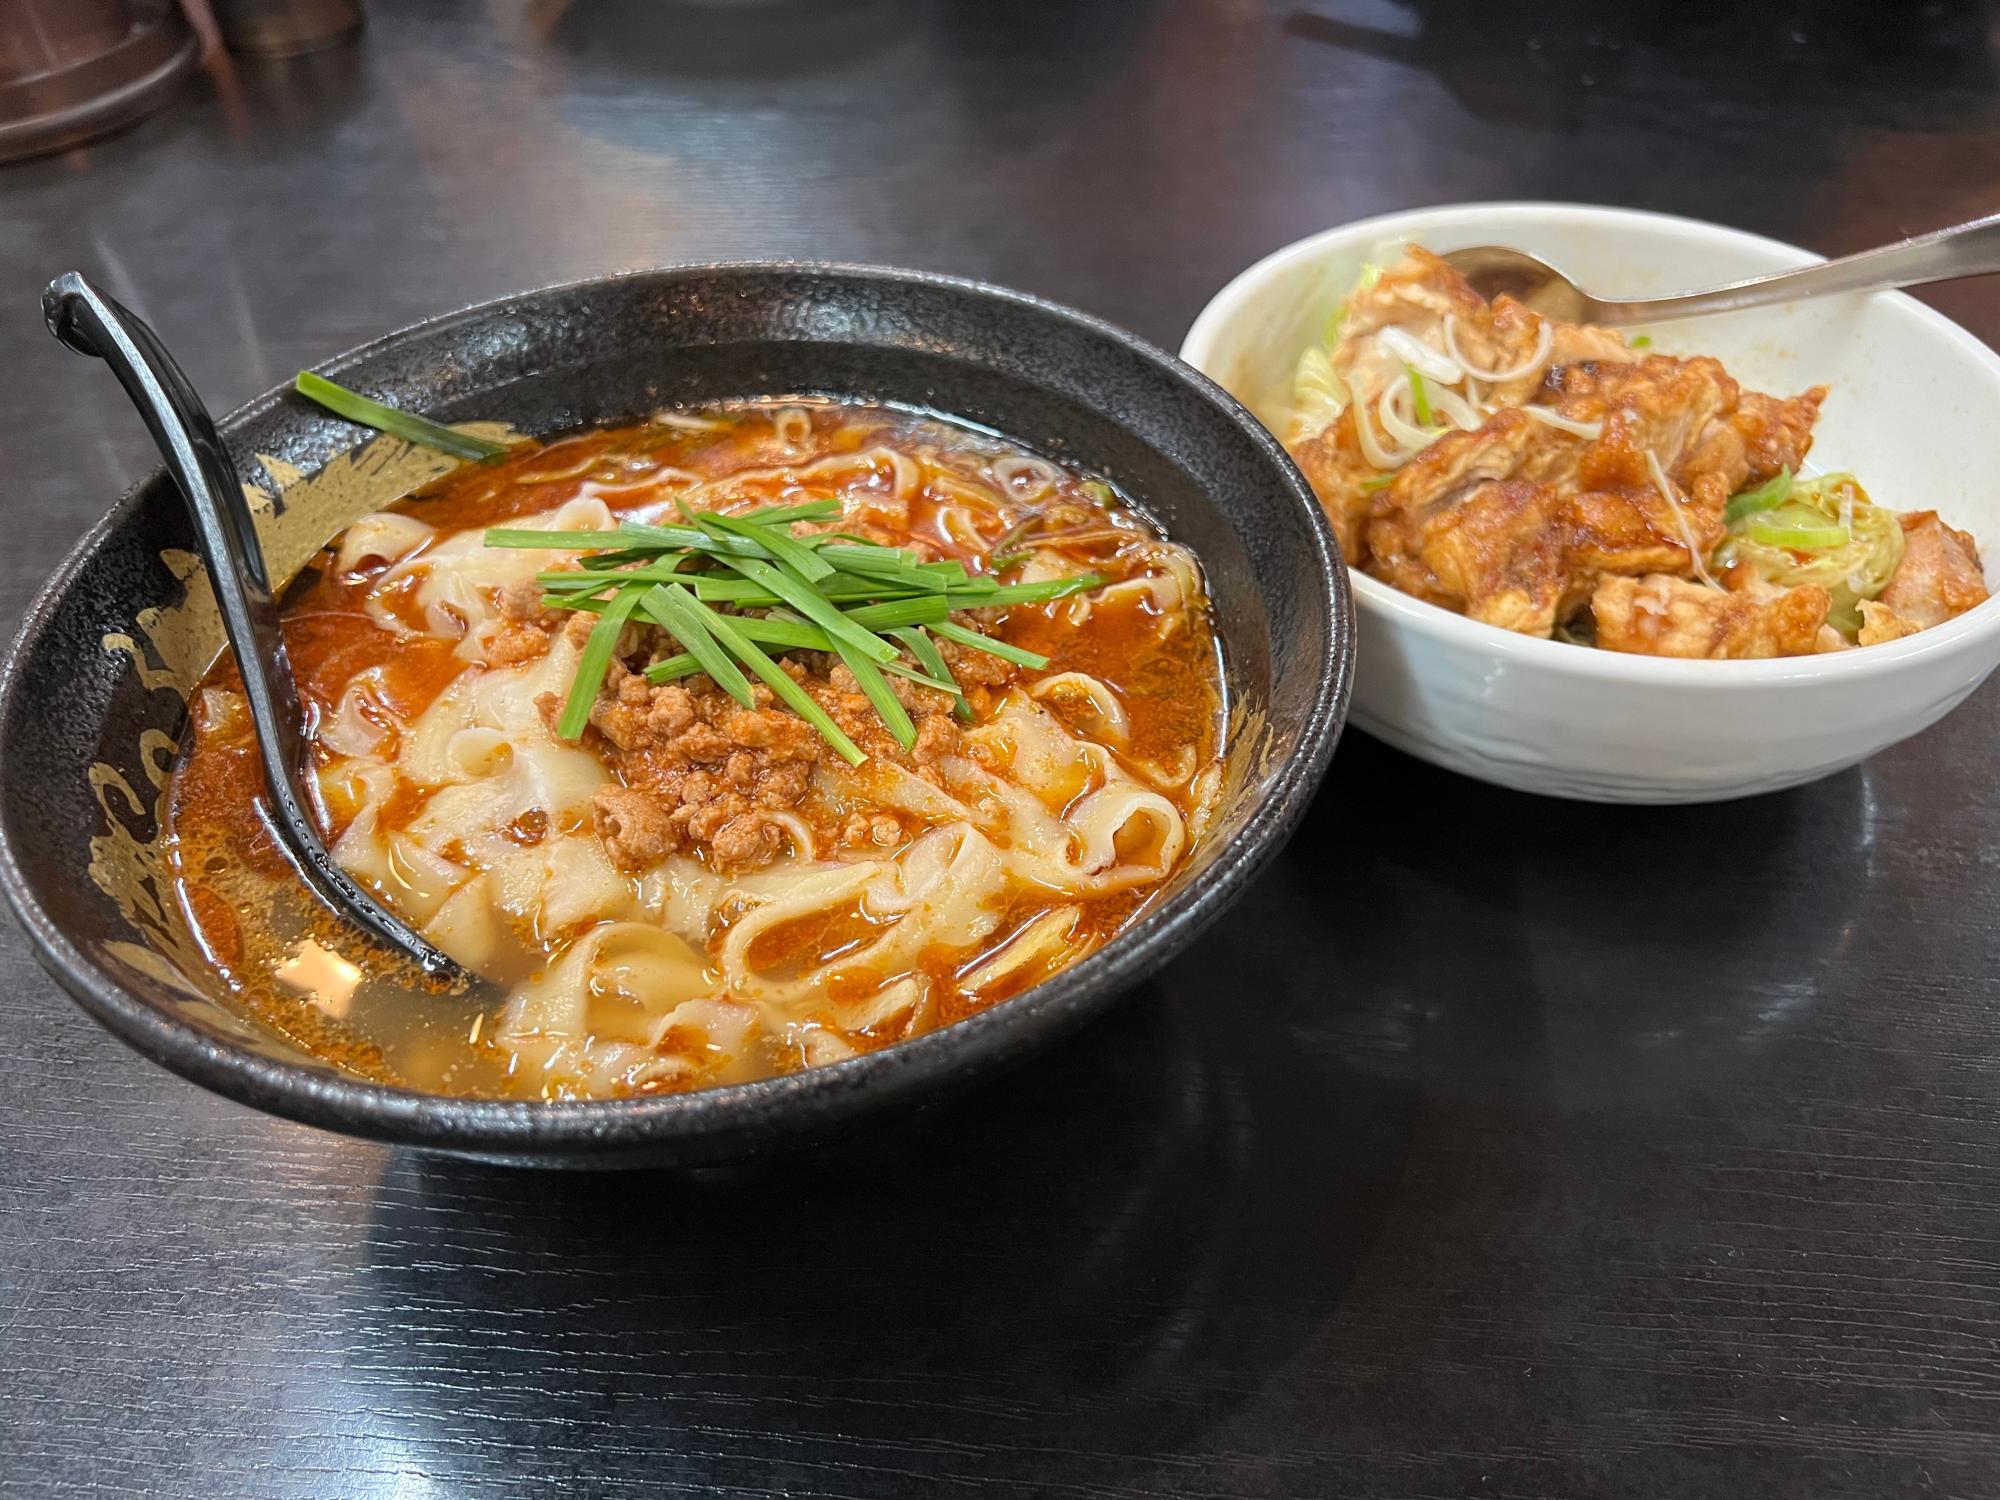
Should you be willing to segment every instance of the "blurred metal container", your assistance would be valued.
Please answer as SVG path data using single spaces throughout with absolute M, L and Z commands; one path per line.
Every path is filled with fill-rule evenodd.
M 148 114 L 180 86 L 199 61 L 199 41 L 174 0 L 0 0 L 0 162 L 58 150 L 114 131 Z
M 233 52 L 283 57 L 303 54 L 335 45 L 358 33 L 365 21 L 361 0 L 209 0 L 224 43 Z

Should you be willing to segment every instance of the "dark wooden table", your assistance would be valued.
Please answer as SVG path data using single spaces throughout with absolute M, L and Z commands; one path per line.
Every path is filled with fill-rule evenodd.
M 1540 801 L 1454 779 L 1351 734 L 1291 851 L 1210 940 L 1082 1039 L 958 1102 L 809 1160 L 683 1177 L 569 1178 L 481 1169 L 350 1143 L 225 1104 L 132 1057 L 62 999 L 7 930 L 0 959 L 0 1493 L 368 1497 L 547 1495 L 1859 1496 L 2000 1493 L 2000 803 L 1992 767 L 2000 686 L 1911 744 L 1808 790 L 1708 810 L 1612 811 Z M 383 330 L 456 303 L 622 266 L 723 256 L 873 259 L 990 277 L 1086 307 L 1172 346 L 1209 293 L 1263 251 L 1327 224 L 1402 206 L 1496 196 L 1590 199 L 1708 216 L 1836 253 L 1991 210 L 2000 196 L 2000 11 L 1987 4 L 1248 3 L 652 3 L 383 3 L 360 46 L 215 75 L 124 138 L 0 175 L 0 615 L 10 620 L 89 521 L 149 463 L 137 425 L 102 368 L 62 353 L 38 324 L 42 281 L 77 265 L 157 321 L 220 409 Z M 2000 282 L 1939 291 L 1937 305 L 2000 341 Z

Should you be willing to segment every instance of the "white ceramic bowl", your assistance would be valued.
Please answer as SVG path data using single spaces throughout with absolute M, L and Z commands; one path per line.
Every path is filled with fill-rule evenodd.
M 1605 802 L 1660 803 L 1718 800 L 1793 786 L 1836 772 L 1924 729 L 1960 703 L 2000 662 L 2000 599 L 1899 642 L 1819 656 L 1765 661 L 1687 661 L 1618 654 L 1523 637 L 1428 605 L 1356 572 L 1359 648 L 1351 721 L 1415 756 L 1490 782 L 1540 793 Z M 1876 500 L 1900 510 L 1933 509 L 1975 538 L 1994 584 L 2000 553 L 2000 356 L 1946 318 L 1901 294 L 1838 298 L 1646 329 L 1662 353 L 1713 353 L 1748 387 L 1786 395 L 1820 382 L 1830 387 L 1810 457 L 1815 470 L 1853 470 Z M 1360 271 L 1384 247 L 1411 240 L 1438 251 L 1493 242 L 1540 254 L 1599 296 L 1656 296 L 1809 263 L 1819 258 L 1793 246 L 1694 220 L 1595 206 L 1513 202 L 1463 205 L 1392 214 L 1329 230 L 1274 253 L 1239 275 L 1208 304 L 1189 331 L 1180 353 L 1274 426 L 1295 363 Z

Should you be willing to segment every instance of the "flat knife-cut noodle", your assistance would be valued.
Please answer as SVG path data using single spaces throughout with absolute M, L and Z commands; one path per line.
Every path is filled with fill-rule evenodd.
M 998 926 L 997 903 L 1004 890 L 1007 870 L 996 848 L 974 828 L 932 829 L 898 859 L 842 866 L 805 875 L 753 908 L 733 925 L 717 950 L 718 964 L 730 993 L 753 1000 L 790 1004 L 825 991 L 836 980 L 855 974 L 897 972 L 933 945 L 954 951 L 975 947 Z M 795 922 L 839 912 L 856 912 L 880 925 L 883 935 L 841 956 L 788 975 L 759 963 L 751 950 L 759 938 Z
M 1029 689 L 1030 695 L 1038 700 L 1081 705 L 1086 729 L 1096 737 L 1121 745 L 1129 742 L 1131 731 L 1129 717 L 1113 692 L 1101 681 L 1084 673 L 1066 672 L 1043 678 Z
M 1107 943 L 1179 874 L 1218 778 L 1221 705 L 1205 586 L 1194 554 L 1160 537 L 1104 489 L 1044 459 L 926 418 L 797 401 L 672 417 L 520 451 L 451 476 L 430 496 L 362 518 L 337 540 L 297 611 L 315 622 L 293 647 L 314 736 L 314 769 L 335 859 L 444 950 L 505 989 L 505 1001 L 453 1037 L 423 1021 L 455 1012 L 366 977 L 342 1006 L 291 993 L 283 1004 L 318 1007 L 381 1049 L 338 1058 L 370 1076 L 452 1092 L 555 1099 L 685 1090 L 838 1062 L 1002 1002 Z M 756 732 L 712 752 L 671 736 L 622 748 L 605 713 L 634 702 L 666 724 L 715 696 L 709 733 L 736 709 L 700 676 L 656 691 L 634 673 L 678 644 L 628 625 L 584 738 L 559 740 L 550 727 L 573 686 L 588 631 L 543 610 L 549 580 L 593 549 L 486 546 L 486 526 L 615 536 L 621 521 L 678 522 L 680 508 L 737 511 L 832 498 L 840 514 L 800 523 L 799 536 L 836 531 L 981 571 L 1002 536 L 1034 549 L 1004 577 L 1024 584 L 1096 573 L 1104 582 L 1063 600 L 953 616 L 1048 663 L 1028 668 L 939 638 L 967 702 L 912 688 L 907 703 L 926 734 L 908 754 L 880 737 L 860 767 L 820 753 L 798 792 L 766 801 Z M 241 863 L 254 781 L 239 779 L 241 803 L 197 802 L 189 779 L 173 812 L 186 910 L 251 998 L 260 960 L 235 953 L 214 902 L 195 893 L 211 847 Z M 606 796 L 661 795 L 652 774 L 686 790 L 677 810 L 691 822 L 733 794 L 769 839 L 756 860 L 725 858 L 708 831 L 621 852 L 605 827 Z M 220 744 L 254 777 L 240 695 L 222 670 L 198 697 L 192 765 Z M 835 693 L 832 663 L 784 653 L 798 679 Z
M 425 544 L 434 534 L 433 528 L 412 516 L 396 512 L 379 512 L 363 517 L 347 529 L 335 551 L 335 569 L 341 573 L 349 573 L 367 562 L 396 563 Z
M 515 476 L 518 483 L 532 485 L 545 485 L 580 479 L 603 468 L 603 459 L 596 449 L 579 442 L 584 452 L 567 463 L 523 472 Z M 563 444 L 552 451 L 559 452 Z
M 704 416 L 674 408 L 665 408 L 654 413 L 652 420 L 655 425 L 696 433 L 710 433 L 726 427 L 729 419 L 724 416 Z
M 1032 964 L 1043 963 L 1069 946 L 1081 915 L 1080 908 L 1064 906 L 1041 915 L 1012 937 L 995 953 L 962 975 L 964 986 L 973 991 L 983 990 Z
M 773 417 L 773 430 L 779 441 L 787 448 L 796 452 L 803 452 L 808 449 L 812 436 L 812 422 L 810 413 L 799 407 L 786 407 L 778 410 Z
M 1010 454 L 997 459 L 989 466 L 993 479 L 1019 500 L 1032 502 L 1039 500 L 1052 491 L 1061 481 L 1061 472 L 1045 461 L 1026 454 Z
M 699 483 L 698 476 L 687 470 L 662 466 L 645 473 L 640 477 L 621 483 L 611 483 L 587 478 L 579 488 L 580 497 L 627 504 L 639 495 L 653 496 L 665 485 L 687 486 Z
M 937 509 L 935 524 L 939 532 L 950 542 L 973 552 L 985 551 L 987 542 L 976 517 L 969 508 L 959 505 L 947 505 Z
M 389 733 L 381 721 L 382 709 L 369 673 L 364 673 L 351 681 L 341 695 L 334 713 L 318 726 L 318 741 L 337 753 L 352 756 L 366 755 L 382 743 Z

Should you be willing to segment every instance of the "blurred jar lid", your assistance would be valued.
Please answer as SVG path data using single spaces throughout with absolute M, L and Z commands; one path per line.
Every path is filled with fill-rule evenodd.
M 357 33 L 364 21 L 361 0 L 208 0 L 223 41 L 232 52 L 278 57 L 298 55 L 331 46 Z
M 58 150 L 112 132 L 143 117 L 171 95 L 197 66 L 199 41 L 174 0 L 5 0 L 0 5 L 0 162 Z

